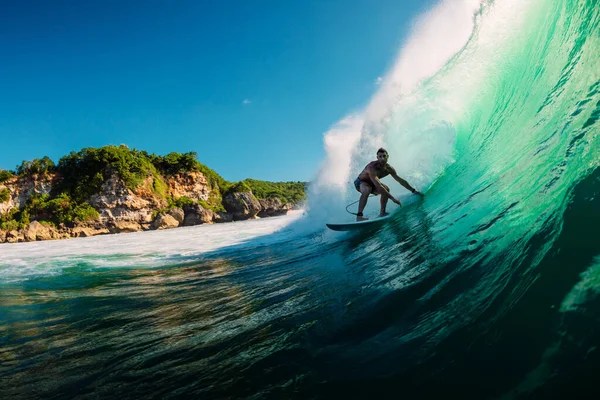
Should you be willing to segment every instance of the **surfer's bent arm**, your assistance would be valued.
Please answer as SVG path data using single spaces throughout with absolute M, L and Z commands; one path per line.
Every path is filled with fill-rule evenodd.
M 385 188 L 380 182 L 375 172 L 372 168 L 368 168 L 367 171 L 368 174 L 370 179 L 374 184 L 377 191 L 379 193 L 386 196 L 395 202 L 397 202 L 397 201 Z

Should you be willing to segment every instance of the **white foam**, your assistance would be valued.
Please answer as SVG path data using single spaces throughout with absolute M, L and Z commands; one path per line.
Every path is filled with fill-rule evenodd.
M 242 247 L 252 239 L 252 245 L 289 239 L 291 233 L 283 228 L 302 216 L 303 211 L 291 211 L 288 216 L 275 217 L 246 221 L 219 224 L 203 225 L 166 230 L 95 236 L 87 238 L 78 238 L 63 240 L 31 242 L 0 245 L 0 279 L 6 281 L 20 280 L 27 277 L 42 275 L 46 276 L 59 274 L 66 268 L 90 264 L 90 268 L 129 267 L 151 267 L 167 265 L 174 262 L 191 261 L 195 258 L 201 258 L 204 253 L 235 245 Z M 276 232 L 280 233 L 272 238 L 268 236 Z
M 367 108 L 366 113 L 370 120 L 379 120 L 385 117 L 390 107 L 400 95 L 407 95 L 413 92 L 423 80 L 432 76 L 454 56 L 458 51 L 464 47 L 473 31 L 476 12 L 480 9 L 482 0 L 444 0 L 427 12 L 419 16 L 413 21 L 411 33 L 401 49 L 394 65 L 382 81 L 381 88 L 376 94 Z

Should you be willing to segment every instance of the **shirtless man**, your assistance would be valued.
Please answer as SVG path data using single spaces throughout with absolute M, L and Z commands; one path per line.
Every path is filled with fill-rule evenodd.
M 401 202 L 392 196 L 389 192 L 389 187 L 380 182 L 380 178 L 390 175 L 399 183 L 414 194 L 424 195 L 411 186 L 403 179 L 397 175 L 395 169 L 387 163 L 389 155 L 385 149 L 381 148 L 377 151 L 377 160 L 367 164 L 354 183 L 356 190 L 362 194 L 359 203 L 357 217 L 357 221 L 367 220 L 362 213 L 367 203 L 368 198 L 371 193 L 377 195 L 382 194 L 380 202 L 380 216 L 384 216 L 388 214 L 386 211 L 387 200 L 390 199 L 396 204 L 401 205 Z

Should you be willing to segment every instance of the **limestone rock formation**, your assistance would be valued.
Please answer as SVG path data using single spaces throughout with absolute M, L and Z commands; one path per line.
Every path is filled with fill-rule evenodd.
M 215 212 L 198 203 L 170 209 L 166 198 L 175 200 L 184 197 L 203 204 L 209 203 L 211 196 L 219 195 L 218 188 L 212 187 L 202 172 L 186 172 L 162 178 L 162 182 L 157 182 L 158 177 L 149 175 L 132 191 L 115 172 L 102 184 L 99 192 L 91 196 L 87 201 L 100 215 L 96 220 L 66 224 L 62 223 L 55 227 L 49 223 L 42 223 L 34 219 L 46 220 L 50 215 L 31 215 L 33 221 L 21 230 L 13 230 L 14 225 L 6 225 L 5 231 L 0 228 L 0 243 L 9 243 L 77 237 L 86 237 L 104 234 L 134 232 L 152 229 L 165 229 L 202 224 L 220 223 L 286 214 L 294 205 L 285 204 L 279 199 L 266 199 L 258 200 L 251 191 L 230 193 L 224 196 L 222 203 L 226 211 Z M 50 194 L 53 187 L 62 178 L 54 172 L 24 177 L 12 177 L 0 183 L 0 191 L 4 191 L 0 207 L 0 217 L 24 207 L 29 197 L 35 194 Z M 168 210 L 162 212 L 153 220 L 157 210 Z
M 261 205 L 260 203 L 251 192 L 235 192 L 226 195 L 223 199 L 223 205 L 229 214 L 231 213 L 234 221 L 239 220 L 245 220 L 255 218 L 261 210 Z
M 291 208 L 291 204 L 285 204 L 278 198 L 268 198 L 259 200 L 261 207 L 261 209 L 257 215 L 262 218 L 265 217 L 270 217 L 274 216 L 285 215 Z
M 168 229 L 175 228 L 179 226 L 179 222 L 172 216 L 168 214 L 159 214 L 154 221 L 151 228 L 160 230 L 163 229 Z
M 57 230 L 53 227 L 39 223 L 38 221 L 32 221 L 29 225 L 23 232 L 24 239 L 28 241 L 47 240 L 54 239 L 59 237 Z
M 185 216 L 183 221 L 182 226 L 192 226 L 200 224 L 209 223 L 213 222 L 214 217 L 214 213 L 210 210 L 205 209 L 201 205 L 195 204 L 197 205 L 185 206 L 183 208 Z

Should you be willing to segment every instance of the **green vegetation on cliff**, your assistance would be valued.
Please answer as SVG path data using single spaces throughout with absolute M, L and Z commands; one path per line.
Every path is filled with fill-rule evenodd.
M 16 169 L 15 174 L 21 177 L 25 177 L 30 176 L 43 174 L 53 172 L 55 169 L 55 163 L 48 157 L 46 156 L 41 159 L 35 159 L 31 161 L 23 161 Z
M 8 213 L 0 217 L 0 229 L 8 230 L 21 229 L 34 220 L 47 222 L 57 227 L 61 223 L 71 224 L 77 221 L 83 222 L 98 218 L 99 214 L 93 207 L 86 202 L 80 203 L 74 202 L 65 192 L 58 196 L 53 198 L 49 194 L 39 195 L 33 195 L 28 198 L 24 206 L 20 209 L 14 208 Z
M 249 178 L 239 182 L 227 185 L 224 191 L 224 194 L 239 192 L 252 192 L 255 197 L 260 200 L 271 198 L 279 198 L 283 204 L 289 203 L 293 204 L 297 204 L 303 201 L 306 196 L 305 192 L 306 188 L 306 184 L 303 182 L 271 182 L 252 179 Z
M 241 182 L 231 183 L 227 184 L 223 189 L 223 195 L 226 195 L 231 193 L 240 192 L 248 192 L 252 190 L 244 181 L 239 181 Z
M 3 203 L 9 200 L 10 196 L 10 192 L 7 188 L 4 188 L 0 189 L 0 203 Z
M 125 145 L 119 146 L 107 146 L 99 148 L 86 148 L 78 152 L 72 152 L 59 160 L 56 170 L 62 177 L 55 189 L 57 193 L 67 192 L 75 201 L 84 201 L 92 195 L 99 192 L 103 183 L 116 173 L 123 181 L 128 188 L 133 190 L 142 183 L 145 178 L 151 175 L 158 175 L 156 168 L 145 154 L 136 150 L 130 150 Z
M 13 171 L 0 171 L 0 183 L 16 175 L 20 178 L 32 177 L 55 172 L 59 177 L 50 194 L 31 196 L 20 210 L 14 209 L 0 217 L 0 229 L 14 229 L 23 227 L 33 220 L 44 221 L 54 224 L 71 224 L 78 221 L 86 221 L 98 217 L 98 212 L 86 202 L 92 195 L 100 192 L 103 184 L 114 175 L 118 175 L 129 189 L 134 190 L 152 177 L 152 190 L 156 196 L 166 201 L 168 205 L 166 209 L 194 204 L 194 200 L 187 198 L 172 199 L 168 192 L 168 187 L 163 178 L 187 172 L 200 172 L 205 176 L 210 187 L 209 200 L 197 202 L 204 207 L 216 211 L 225 211 L 222 202 L 222 196 L 227 193 L 252 191 L 258 199 L 279 198 L 284 203 L 298 203 L 305 198 L 305 182 L 269 182 L 249 179 L 239 182 L 228 182 L 213 170 L 197 161 L 196 152 L 180 153 L 173 152 L 163 156 L 128 148 L 126 145 L 96 148 L 85 148 L 62 157 L 56 165 L 47 157 L 30 161 L 24 161 Z M 8 200 L 11 193 L 3 189 L 0 193 L 0 202 Z
M 150 161 L 163 176 L 170 176 L 186 172 L 200 172 L 205 175 L 209 184 L 215 188 L 221 188 L 226 185 L 226 181 L 213 170 L 197 161 L 197 153 L 195 152 L 180 153 L 172 152 L 164 156 L 155 155 L 142 151 L 141 153 L 149 159 Z
M 306 183 L 302 182 L 270 182 L 251 179 L 247 179 L 242 182 L 250 188 L 257 199 L 276 198 L 281 199 L 284 204 L 287 203 L 297 204 L 304 200 L 306 196 Z
M 6 170 L 0 170 L 0 183 L 5 181 L 13 177 L 15 175 L 11 172 Z

